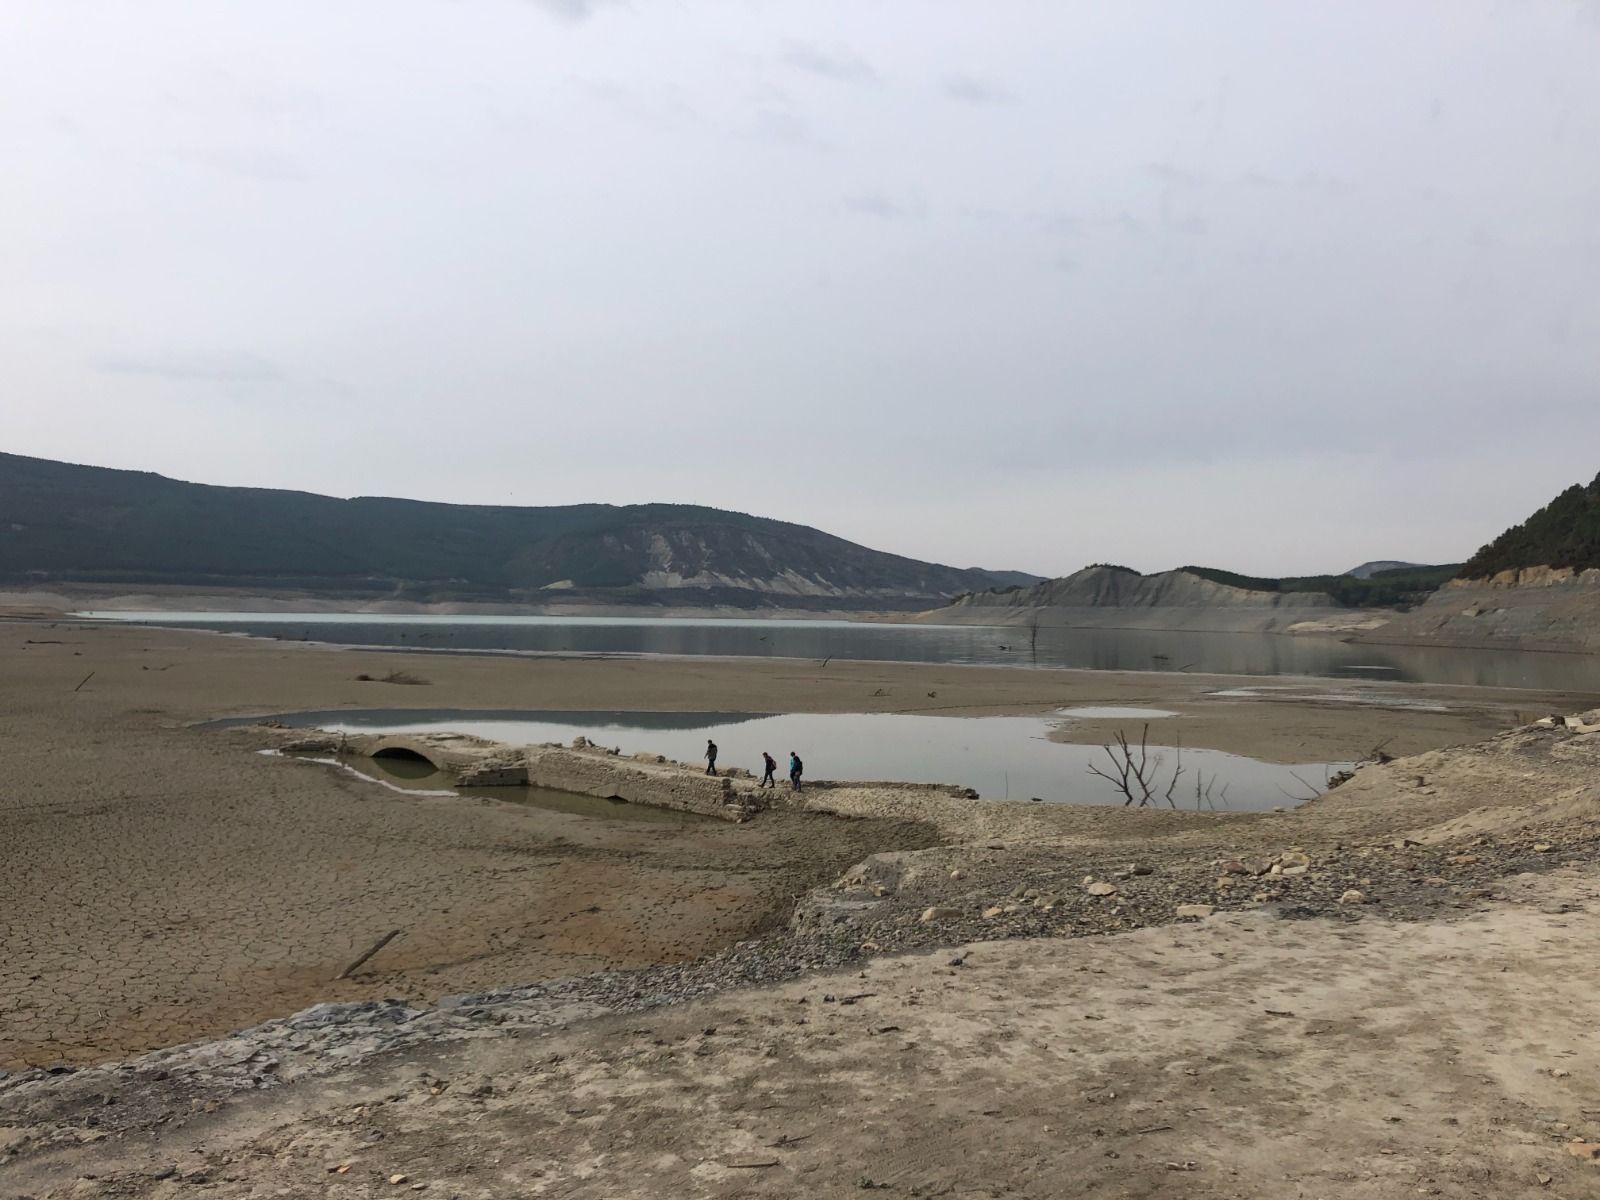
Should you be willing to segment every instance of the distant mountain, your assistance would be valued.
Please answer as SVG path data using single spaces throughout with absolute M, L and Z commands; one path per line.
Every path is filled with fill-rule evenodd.
M 1461 579 L 1486 579 L 1504 572 L 1540 567 L 1578 571 L 1600 568 L 1600 475 L 1588 485 L 1575 484 L 1520 524 L 1513 526 L 1480 550 L 1462 568 Z
M 1298 577 L 1252 577 L 1217 568 L 1193 566 L 1147 575 L 1122 566 L 1097 564 L 1070 575 L 1024 587 L 1003 589 L 962 599 L 962 605 L 981 607 L 1274 607 L 1374 608 L 1417 604 L 1457 572 L 1457 565 L 1380 567 L 1364 577 L 1351 574 Z
M 302 590 L 419 601 L 663 603 L 705 606 L 894 609 L 925 607 L 961 592 L 1035 582 L 1038 577 L 1017 572 L 954 568 L 876 551 L 808 527 L 706 507 L 667 504 L 530 507 L 465 506 L 386 498 L 340 499 L 300 492 L 211 486 L 176 481 L 152 473 L 116 470 L 0 454 L 0 581 L 31 583 L 163 584 L 187 587 Z
M 1249 587 L 1249 583 L 1268 583 L 1239 576 L 1224 580 L 1226 573 L 1193 567 L 1146 575 L 1126 567 L 1099 563 L 1069 575 L 1028 586 L 975 594 L 961 601 L 971 607 L 1139 608 L 1160 607 L 1200 607 L 1242 605 L 1253 607 L 1317 606 L 1337 607 L 1336 601 L 1328 595 L 1309 591 L 1288 592 L 1266 587 Z
M 1374 560 L 1362 564 L 1343 573 L 1347 576 L 1359 579 L 1369 579 L 1381 572 L 1421 569 L 1426 565 L 1396 560 Z

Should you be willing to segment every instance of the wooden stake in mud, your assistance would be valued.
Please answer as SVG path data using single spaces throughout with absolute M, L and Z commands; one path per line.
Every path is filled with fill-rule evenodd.
M 401 929 L 396 929 L 389 932 L 376 941 L 369 949 L 348 966 L 336 977 L 336 981 L 344 979 L 348 977 L 386 946 L 391 941 L 401 933 Z
M 93 676 L 97 672 L 91 671 L 88 675 L 87 674 L 73 690 L 74 693 L 78 692 Z

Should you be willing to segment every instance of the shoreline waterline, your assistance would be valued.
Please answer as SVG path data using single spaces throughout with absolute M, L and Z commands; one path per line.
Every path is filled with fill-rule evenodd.
M 75 618 L 97 624 L 205 631 L 286 643 L 445 654 L 588 659 L 611 657 L 723 658 L 775 662 L 831 661 L 1125 672 L 1154 675 L 1221 675 L 1260 678 L 1311 678 L 1531 690 L 1590 691 L 1597 673 L 1586 658 L 1534 650 L 1473 650 L 1415 646 L 1376 647 L 1328 636 L 1094 628 L 1043 628 L 1037 640 L 1013 626 L 814 619 L 642 616 L 587 617 L 348 613 L 266 613 L 85 610 Z

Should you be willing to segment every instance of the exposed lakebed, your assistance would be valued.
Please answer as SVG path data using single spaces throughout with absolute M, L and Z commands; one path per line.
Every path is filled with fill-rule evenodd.
M 719 766 L 760 771 L 762 750 L 772 754 L 784 776 L 790 751 L 799 753 L 809 779 L 957 784 L 975 789 L 983 798 L 1103 804 L 1123 802 L 1114 785 L 1090 773 L 1090 765 L 1112 771 L 1107 752 L 1099 746 L 1056 743 L 1049 736 L 1065 717 L 951 717 L 897 714 L 582 712 L 510 710 L 371 709 L 290 713 L 269 718 L 291 726 L 354 733 L 455 731 L 510 744 L 568 743 L 579 736 L 626 753 L 650 752 L 688 763 L 702 762 L 707 739 L 719 744 Z M 1166 719 L 1156 710 L 1126 709 L 1136 755 L 1143 719 L 1150 719 L 1149 774 L 1157 780 L 1157 799 L 1165 808 L 1168 782 L 1182 768 L 1170 802 L 1184 808 L 1256 810 L 1298 803 L 1324 790 L 1329 775 L 1345 763 L 1274 764 L 1212 750 L 1175 748 L 1181 737 L 1181 718 Z M 392 763 L 374 769 L 394 773 Z

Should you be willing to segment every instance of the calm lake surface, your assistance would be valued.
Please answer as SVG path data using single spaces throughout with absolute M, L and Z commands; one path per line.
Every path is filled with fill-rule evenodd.
M 349 645 L 463 652 L 689 655 L 849 659 L 1000 666 L 1175 671 L 1254 675 L 1303 675 L 1600 693 L 1600 655 L 1348 645 L 1332 638 L 1133 630 L 1041 629 L 1036 650 L 1030 650 L 1027 631 L 1013 627 L 917 625 L 843 621 L 637 617 L 435 616 L 332 613 L 306 614 L 190 612 L 87 612 L 77 616 Z
M 968 718 L 893 714 L 784 714 L 372 709 L 277 714 L 272 718 L 289 725 L 349 732 L 459 732 L 514 744 L 569 743 L 579 735 L 627 754 L 650 751 L 687 763 L 702 762 L 707 738 L 718 742 L 720 768 L 743 767 L 759 775 L 763 749 L 778 759 L 780 780 L 786 778 L 788 754 L 798 751 L 809 779 L 946 783 L 972 787 L 985 799 L 1039 799 L 1049 802 L 1118 804 L 1123 798 L 1111 784 L 1088 773 L 1091 762 L 1110 770 L 1103 748 L 1050 742 L 1047 735 L 1065 718 L 1035 717 Z M 1136 741 L 1143 717 L 1151 720 L 1151 764 L 1163 795 L 1176 769 L 1183 767 L 1172 797 L 1181 808 L 1255 810 L 1296 804 L 1324 790 L 1328 775 L 1345 764 L 1272 764 L 1211 750 L 1177 750 L 1154 743 L 1176 738 L 1182 719 L 1130 712 L 1130 734 Z M 403 767 L 420 778 L 431 774 L 427 767 Z M 215 722 L 217 726 L 247 723 L 260 717 Z M 394 767 L 362 767 L 380 777 Z

